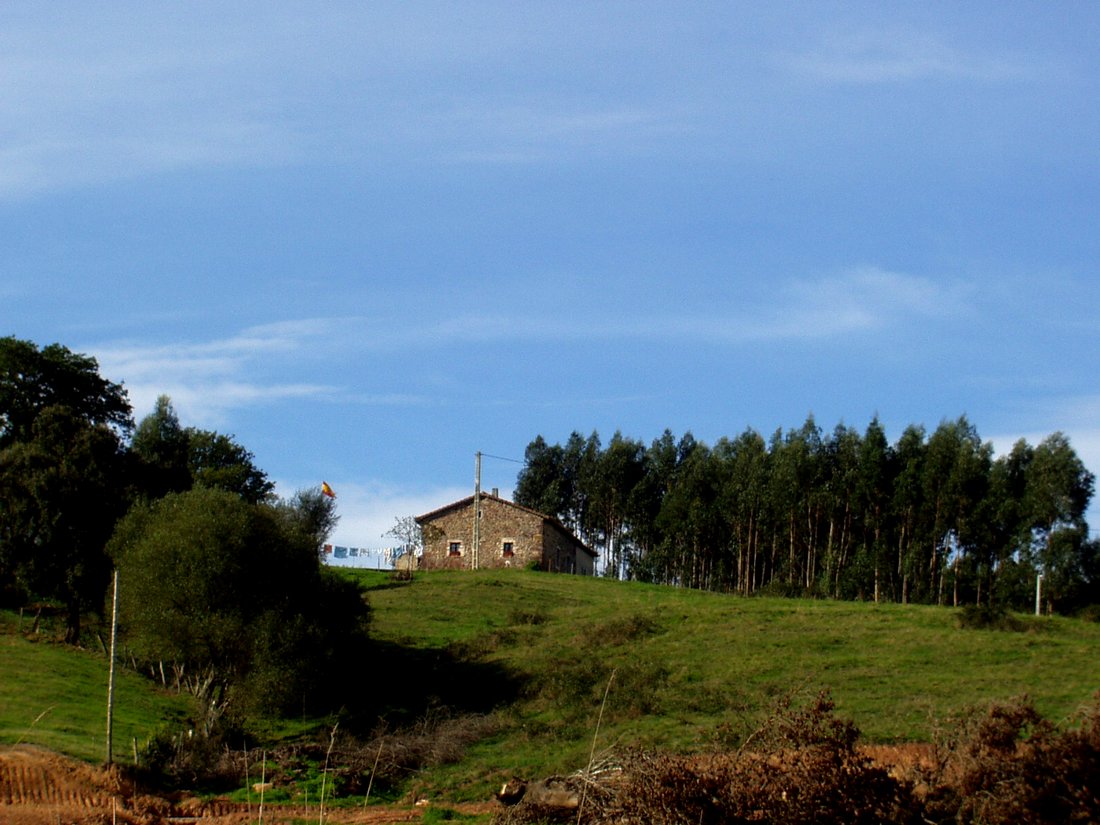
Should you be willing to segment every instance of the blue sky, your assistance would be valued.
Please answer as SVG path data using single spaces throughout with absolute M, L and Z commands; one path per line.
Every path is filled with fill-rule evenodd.
M 0 318 L 2 333 L 93 354 L 107 377 L 125 383 L 139 419 L 162 392 L 171 396 L 183 423 L 233 434 L 286 493 L 328 480 L 339 494 L 337 543 L 378 547 L 395 517 L 424 512 L 472 491 L 475 451 L 518 460 L 535 435 L 563 442 L 572 430 L 653 440 L 666 427 L 711 443 L 724 435 L 798 427 L 811 412 L 826 431 L 841 422 L 862 430 L 876 413 L 894 442 L 904 427 L 966 415 L 997 448 L 1063 430 L 1092 471 L 1100 471 L 1100 48 L 1100 5 L 1092 3 L 350 3 L 12 3 L 0 9 Z M 482 484 L 510 491 L 520 464 L 486 458 Z

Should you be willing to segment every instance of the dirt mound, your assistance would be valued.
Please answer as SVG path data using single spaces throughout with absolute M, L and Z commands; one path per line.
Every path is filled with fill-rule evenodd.
M 114 822 L 135 825 L 158 821 L 165 806 L 157 804 L 157 800 L 138 795 L 130 782 L 126 782 L 117 771 L 104 770 L 39 749 L 30 747 L 14 747 L 0 750 L 0 821 L 14 825 L 33 825 L 62 822 L 87 823 Z
M 0 824 L 11 825 L 158 825 L 162 823 L 200 823 L 204 825 L 245 825 L 258 819 L 258 807 L 225 801 L 162 797 L 140 792 L 120 771 L 99 768 L 37 748 L 17 746 L 0 748 Z M 325 822 L 343 825 L 385 825 L 420 821 L 423 807 L 390 807 L 379 809 L 373 806 L 368 810 L 336 808 L 325 810 Z M 264 811 L 264 821 L 276 824 L 318 817 L 318 811 L 270 808 Z M 492 806 L 487 804 L 470 806 L 450 806 L 468 813 L 484 812 Z

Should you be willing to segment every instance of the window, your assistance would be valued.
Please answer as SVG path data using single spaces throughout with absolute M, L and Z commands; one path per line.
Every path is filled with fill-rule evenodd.
M 515 556 L 514 547 L 514 541 L 510 539 L 502 540 L 501 547 L 502 557 L 507 558 L 511 558 Z
M 450 541 L 448 547 L 448 556 L 462 556 L 462 543 L 459 541 Z

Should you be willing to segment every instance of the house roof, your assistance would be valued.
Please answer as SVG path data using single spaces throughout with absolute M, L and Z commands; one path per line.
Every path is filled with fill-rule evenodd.
M 579 548 L 594 558 L 598 555 L 578 538 L 558 519 L 514 502 L 482 491 L 480 495 L 482 500 L 491 500 L 512 508 L 529 514 L 549 524 L 564 535 Z M 474 496 L 471 495 L 414 518 L 418 524 L 429 522 L 450 512 L 467 508 L 473 505 Z

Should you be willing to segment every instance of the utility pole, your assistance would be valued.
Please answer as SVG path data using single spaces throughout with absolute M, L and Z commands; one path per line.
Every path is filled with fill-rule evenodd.
M 113 718 L 116 648 L 118 617 L 118 572 L 115 568 L 113 575 L 112 619 L 110 640 L 109 665 L 109 678 L 107 704 L 106 757 L 107 767 L 113 764 Z
M 480 507 L 481 485 L 481 463 L 482 453 L 476 451 L 475 476 L 474 512 L 473 519 L 472 548 L 472 569 L 478 569 L 479 565 L 480 533 L 480 520 L 481 514 Z
M 1037 616 L 1041 615 L 1041 587 L 1043 578 L 1043 574 L 1039 573 L 1036 578 L 1035 610 L 1035 615 Z

